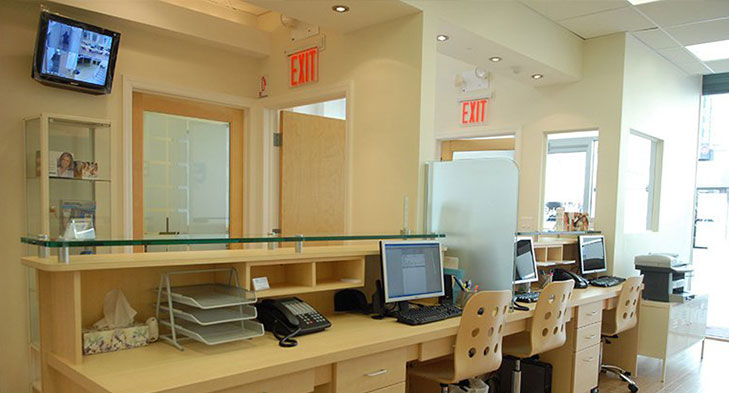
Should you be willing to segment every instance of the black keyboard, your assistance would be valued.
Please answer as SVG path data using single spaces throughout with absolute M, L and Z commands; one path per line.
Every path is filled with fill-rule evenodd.
M 421 306 L 423 307 L 414 306 L 407 310 L 397 312 L 397 321 L 403 323 L 410 325 L 417 325 L 444 320 L 450 318 L 459 316 L 463 313 L 461 309 L 454 305 L 438 305 L 436 306 Z
M 620 284 L 626 280 L 623 278 L 611 276 L 603 276 L 596 279 L 590 281 L 590 285 L 600 287 L 611 287 L 616 286 Z
M 527 292 L 523 293 L 519 293 L 515 295 L 515 300 L 516 302 L 527 303 L 534 303 L 538 301 L 539 296 L 540 292 Z

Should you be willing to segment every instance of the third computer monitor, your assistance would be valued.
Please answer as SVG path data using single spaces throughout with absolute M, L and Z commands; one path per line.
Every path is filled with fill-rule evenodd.
M 607 270 L 606 262 L 606 258 L 604 237 L 601 235 L 586 235 L 579 238 L 579 252 L 581 267 L 581 273 L 586 274 L 604 272 Z
M 445 295 L 441 244 L 437 241 L 382 241 L 381 246 L 382 272 L 384 284 L 384 295 L 386 303 L 400 302 L 417 299 L 441 296 Z
M 537 267 L 533 245 L 531 237 L 519 237 L 516 241 L 515 249 L 514 272 L 514 277 L 513 284 L 519 284 L 528 283 L 538 281 Z

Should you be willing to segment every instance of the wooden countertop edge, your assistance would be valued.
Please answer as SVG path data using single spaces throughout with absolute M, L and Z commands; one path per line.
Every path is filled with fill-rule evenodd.
M 94 270 L 159 267 L 236 263 L 255 262 L 278 262 L 295 261 L 311 259 L 332 260 L 339 258 L 357 257 L 379 255 L 379 246 L 375 244 L 370 245 L 313 247 L 304 247 L 303 253 L 296 253 L 293 248 L 281 248 L 273 250 L 261 249 L 168 252 L 152 253 L 126 253 L 71 256 L 71 263 L 66 264 L 60 263 L 54 258 L 25 257 L 21 258 L 21 263 L 26 266 L 49 272 L 62 272 Z

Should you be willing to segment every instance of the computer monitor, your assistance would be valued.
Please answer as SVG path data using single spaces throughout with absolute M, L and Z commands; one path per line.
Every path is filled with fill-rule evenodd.
M 445 294 L 441 244 L 437 241 L 381 241 L 382 274 L 384 283 L 384 298 L 386 303 L 404 302 L 410 300 L 442 296 Z
M 513 284 L 521 284 L 534 282 L 538 281 L 537 267 L 532 238 L 528 237 L 518 237 L 515 243 L 514 270 Z
M 606 260 L 606 256 L 604 238 L 602 235 L 586 235 L 579 237 L 579 252 L 582 274 L 598 273 L 607 271 Z

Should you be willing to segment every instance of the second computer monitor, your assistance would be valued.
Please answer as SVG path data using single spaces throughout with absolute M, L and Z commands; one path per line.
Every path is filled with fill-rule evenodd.
M 515 246 L 514 269 L 514 275 L 513 284 L 519 284 L 528 283 L 538 281 L 537 267 L 533 245 L 531 237 L 518 237 Z
M 607 270 L 606 262 L 606 258 L 604 237 L 601 235 L 587 235 L 579 237 L 579 251 L 581 267 L 581 273 L 586 274 L 604 272 Z
M 389 303 L 400 302 L 417 299 L 441 296 L 445 295 L 442 256 L 441 242 L 433 241 L 382 241 L 381 247 L 382 273 L 383 277 L 385 302 Z

